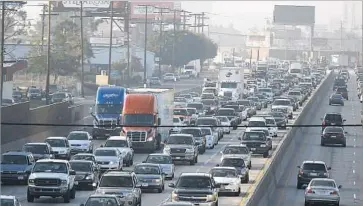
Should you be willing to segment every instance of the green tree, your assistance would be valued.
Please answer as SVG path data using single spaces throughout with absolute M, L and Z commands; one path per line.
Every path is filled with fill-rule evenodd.
M 57 79 L 58 75 L 70 75 L 74 74 L 79 75 L 78 69 L 80 65 L 81 55 L 81 46 L 80 27 L 76 24 L 69 20 L 65 20 L 60 22 L 55 26 L 54 31 L 51 35 L 51 73 L 55 75 L 55 82 Z M 30 69 L 34 72 L 38 72 L 45 71 L 46 61 L 46 49 L 44 49 L 42 53 L 41 45 L 39 40 L 36 41 L 38 47 L 33 47 L 29 54 L 29 65 Z M 90 44 L 87 37 L 85 35 L 83 41 L 84 61 L 86 62 L 89 58 L 93 57 L 93 52 Z
M 27 25 L 28 25 L 26 20 L 27 16 L 27 14 L 23 9 L 22 11 L 23 4 L 19 3 L 20 4 L 13 4 L 5 3 L 5 8 L 4 17 L 5 15 L 4 22 L 4 37 L 5 41 L 9 39 L 15 39 L 19 36 L 25 34 L 26 29 Z M 2 25 L 2 21 L 0 21 L 0 28 Z M 0 15 L 2 15 L 2 10 L 0 10 Z
M 217 55 L 218 46 L 203 34 L 195 34 L 191 32 L 185 31 L 177 31 L 175 35 L 175 41 L 174 38 L 174 32 L 168 31 L 164 33 L 161 41 L 158 35 L 153 36 L 149 41 L 148 49 L 154 52 L 157 56 L 161 57 L 161 64 L 168 65 L 172 65 L 175 67 L 179 67 L 184 65 L 188 63 L 193 60 L 200 59 L 202 64 L 206 59 L 213 58 Z M 160 53 L 160 45 L 162 45 L 161 55 Z M 172 51 L 174 46 L 174 52 Z

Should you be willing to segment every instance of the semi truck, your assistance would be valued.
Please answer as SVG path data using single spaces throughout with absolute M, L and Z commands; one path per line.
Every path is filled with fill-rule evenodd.
M 218 96 L 231 98 L 229 99 L 233 100 L 237 100 L 243 96 L 244 88 L 244 69 L 241 67 L 223 67 L 219 69 L 218 82 L 219 87 Z
M 190 75 L 188 76 L 194 78 L 200 77 L 199 76 L 201 69 L 201 63 L 199 59 L 191 61 L 186 65 L 185 65 L 183 69 L 183 73 Z
M 336 68 L 337 67 L 348 67 L 349 65 L 349 56 L 347 55 L 331 55 L 331 66 Z
M 123 109 L 124 103 L 124 99 L 127 93 L 127 89 L 122 87 L 116 86 L 100 86 L 97 90 L 96 97 L 96 101 L 93 109 L 91 106 L 90 111 L 91 115 L 94 119 L 93 124 L 92 134 L 94 139 L 97 139 L 98 137 L 102 137 L 106 138 L 112 135 L 119 135 L 121 131 L 121 127 L 119 126 L 121 123 L 121 113 Z
M 143 88 L 139 88 L 135 89 L 130 89 L 129 93 L 126 97 L 122 115 L 123 117 L 123 123 L 122 134 L 130 138 L 134 149 L 144 150 L 153 152 L 161 147 L 161 143 L 165 141 L 168 137 L 170 128 L 162 127 L 156 127 L 160 125 L 171 125 L 173 122 L 173 109 L 174 93 L 173 89 Z

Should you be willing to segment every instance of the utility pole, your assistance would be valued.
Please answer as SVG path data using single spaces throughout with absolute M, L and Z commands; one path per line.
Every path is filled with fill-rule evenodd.
M 173 19 L 173 37 L 172 52 L 172 67 L 174 73 L 175 67 L 174 68 L 175 63 L 175 47 L 176 31 L 176 10 L 172 11 L 174 12 Z
M 110 32 L 109 49 L 109 56 L 108 65 L 109 63 L 108 68 L 108 84 L 111 84 L 111 76 L 112 60 L 112 51 L 113 35 L 113 1 L 111 1 L 110 4 L 111 7 L 110 12 L 111 12 L 110 15 Z
M 201 19 L 201 15 L 199 14 L 198 13 L 197 20 L 197 29 L 198 33 L 200 33 L 200 29 L 201 21 L 200 23 Z
M 41 50 L 43 56 L 44 53 L 44 43 L 45 27 L 45 16 L 46 4 L 43 4 L 42 18 L 42 22 L 41 35 L 41 47 L 42 45 Z
M 203 34 L 204 32 L 204 18 L 205 14 L 203 11 L 201 17 L 202 19 L 202 23 L 201 28 Z
M 130 62 L 133 62 L 131 61 L 130 60 L 130 10 L 129 6 L 130 6 L 129 2 L 126 2 L 126 12 L 124 22 L 124 31 L 126 32 L 127 36 L 127 86 L 130 87 L 131 72 L 130 65 L 131 67 Z
M 340 24 L 340 49 L 342 52 L 343 48 L 343 21 L 341 21 Z
M 232 56 L 233 66 L 235 66 L 235 60 L 234 62 L 235 58 L 235 48 L 233 48 L 232 52 Z
M 46 84 L 46 105 L 48 105 L 50 100 L 49 93 L 50 74 L 51 60 L 51 3 L 49 0 L 48 7 L 48 34 L 47 41 L 47 67 Z
M 144 79 L 143 77 L 144 88 L 148 87 L 147 86 L 147 78 L 146 80 L 147 76 L 147 35 L 148 31 L 147 33 L 148 25 L 147 27 L 148 23 L 148 7 L 150 7 L 150 5 L 138 5 L 140 6 L 144 6 L 145 8 L 145 25 L 144 30 L 145 28 L 144 37 Z
M 163 39 L 163 26 L 164 28 L 163 23 L 163 14 L 166 13 L 170 13 L 168 12 L 164 12 L 164 9 L 168 9 L 166 8 L 159 8 L 160 11 L 159 12 L 155 12 L 155 13 L 159 13 L 160 15 L 160 25 L 159 23 L 160 27 L 159 42 L 160 46 L 159 44 L 159 54 L 158 71 L 159 69 L 158 74 L 160 80 L 162 76 L 161 73 L 162 73 L 161 70 L 161 66 L 162 52 L 163 44 L 164 46 Z
M 3 88 L 3 84 L 5 80 L 4 78 L 6 77 L 6 73 L 4 65 L 4 54 L 5 32 L 5 25 L 4 27 L 5 21 L 5 1 L 3 1 L 2 4 L 2 15 L 1 22 L 2 20 L 1 29 L 1 55 L 0 53 L 1 61 L 0 60 L 1 68 L 1 77 L 0 94 L 0 107 L 2 104 Z
M 81 96 L 84 97 L 84 43 L 83 26 L 83 3 L 84 2 L 80 1 L 80 29 L 81 37 L 80 35 L 81 43 Z

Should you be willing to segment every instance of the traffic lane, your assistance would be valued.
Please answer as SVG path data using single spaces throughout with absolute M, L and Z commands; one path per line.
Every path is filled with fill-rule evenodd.
M 304 139 L 301 146 L 296 152 L 297 155 L 289 162 L 289 166 L 286 168 L 284 176 L 287 177 L 280 184 L 281 186 L 274 191 L 273 196 L 276 197 L 272 205 L 281 206 L 300 205 L 304 205 L 304 190 L 296 190 L 298 166 L 305 160 L 320 160 L 325 161 L 327 165 L 332 167 L 331 173 L 331 177 L 336 180 L 337 184 L 343 185 L 343 189 L 341 189 L 341 205 L 362 205 L 354 199 L 359 199 L 361 195 L 362 182 L 359 175 L 362 170 L 362 165 L 360 160 L 363 156 L 362 148 L 363 142 L 361 138 L 357 138 L 358 134 L 362 134 L 362 127 L 346 127 L 347 135 L 347 148 L 327 146 L 320 147 L 320 137 L 321 127 L 318 128 L 304 128 L 293 138 L 300 138 Z M 335 106 L 328 106 L 328 101 L 331 91 L 326 91 L 322 103 L 323 107 L 318 109 L 315 114 L 310 114 L 311 118 L 302 124 L 322 124 L 320 119 L 325 113 L 332 112 L 342 113 L 347 120 L 347 124 L 359 124 L 360 103 L 355 92 L 355 84 L 351 81 L 348 85 L 350 92 L 350 97 L 349 101 L 345 101 L 345 107 Z

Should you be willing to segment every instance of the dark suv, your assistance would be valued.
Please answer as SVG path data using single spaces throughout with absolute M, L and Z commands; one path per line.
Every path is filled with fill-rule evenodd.
M 342 126 L 345 121 L 340 113 L 326 113 L 324 117 L 324 118 L 320 119 L 322 120 L 322 132 L 324 131 L 325 127 L 330 126 Z
M 310 183 L 310 181 L 314 178 L 329 178 L 329 172 L 327 171 L 331 170 L 331 167 L 327 167 L 324 161 L 305 161 L 300 165 L 302 166 L 298 166 L 299 170 L 297 177 L 297 189 L 301 189 L 304 184 L 306 185 Z
M 211 174 L 203 173 L 182 173 L 176 183 L 169 183 L 169 187 L 174 188 L 174 189 L 171 195 L 171 202 L 191 202 L 195 204 L 195 205 L 218 206 L 218 188 L 220 188 L 220 185 L 216 184 Z
M 346 147 L 346 137 L 344 131 L 342 127 L 332 127 L 330 126 L 325 128 L 321 136 L 321 146 L 325 146 L 327 144 L 340 144 L 344 147 Z
M 337 87 L 335 93 L 337 94 L 341 94 L 347 101 L 348 99 L 348 92 L 346 87 Z

